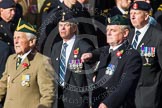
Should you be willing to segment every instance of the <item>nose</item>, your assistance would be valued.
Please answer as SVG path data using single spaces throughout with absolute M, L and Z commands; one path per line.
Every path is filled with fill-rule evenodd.
M 14 38 L 14 44 L 17 44 L 18 42 L 18 38 Z

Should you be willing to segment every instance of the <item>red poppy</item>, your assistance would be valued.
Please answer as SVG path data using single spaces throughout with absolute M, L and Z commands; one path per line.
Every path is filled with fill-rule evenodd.
M 79 48 L 78 48 L 74 50 L 74 55 L 78 55 L 79 51 Z
M 122 55 L 124 51 L 122 49 L 121 51 L 117 51 L 116 56 L 120 58 L 121 58 Z
M 26 63 L 24 63 L 22 64 L 23 68 L 27 68 L 29 65 Z

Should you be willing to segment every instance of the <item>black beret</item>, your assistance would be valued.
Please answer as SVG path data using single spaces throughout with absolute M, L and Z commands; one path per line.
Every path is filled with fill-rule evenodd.
M 68 22 L 77 23 L 77 21 L 74 15 L 73 14 L 73 13 L 66 12 L 62 12 L 61 15 L 61 22 Z
M 111 25 L 129 25 L 128 21 L 129 23 L 128 18 L 123 15 L 116 15 L 110 18 L 108 18 L 108 24 Z
M 12 0 L 1 0 L 0 3 L 0 8 L 5 8 L 3 9 L 8 8 L 15 7 L 16 5 L 16 3 Z
M 130 7 L 130 9 L 139 10 L 150 11 L 151 9 L 151 5 L 144 1 L 137 1 L 133 3 L 132 3 Z

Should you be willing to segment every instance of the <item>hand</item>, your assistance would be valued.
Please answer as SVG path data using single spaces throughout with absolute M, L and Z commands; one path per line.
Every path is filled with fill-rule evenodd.
M 82 62 L 86 62 L 90 60 L 92 57 L 92 53 L 86 53 L 82 54 L 81 58 Z
M 109 108 L 103 103 L 101 103 L 98 108 Z

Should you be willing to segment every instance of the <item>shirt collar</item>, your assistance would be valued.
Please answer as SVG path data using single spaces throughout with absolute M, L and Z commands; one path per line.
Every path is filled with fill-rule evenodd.
M 18 57 L 20 57 L 22 59 L 21 62 L 27 57 L 32 50 L 31 48 L 28 52 L 21 56 L 19 54 Z
M 142 28 L 140 29 L 135 28 L 135 31 L 138 31 L 136 30 L 140 31 L 141 34 L 145 34 L 145 33 L 149 27 L 151 25 L 149 23 L 147 24 Z
M 67 43 L 68 45 L 72 43 L 76 38 L 76 35 L 72 35 L 74 36 L 69 40 L 65 42 L 64 40 L 63 43 Z
M 114 51 L 119 48 L 122 44 L 120 44 L 114 47 L 110 46 L 110 50 L 111 49 Z

